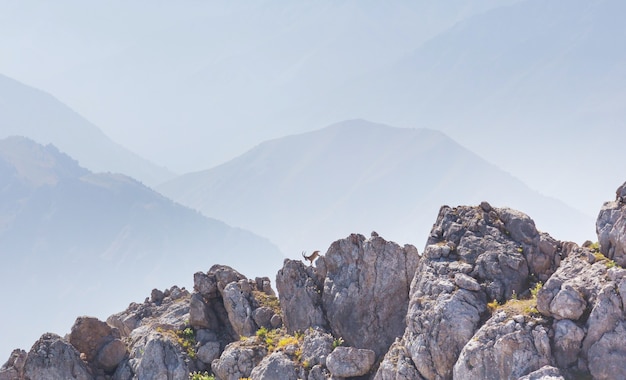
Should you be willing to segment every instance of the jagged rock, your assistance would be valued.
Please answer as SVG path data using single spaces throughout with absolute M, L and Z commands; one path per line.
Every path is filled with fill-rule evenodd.
M 27 355 L 24 367 L 24 379 L 32 380 L 36 379 L 57 380 L 77 379 L 78 380 L 90 380 L 94 379 L 86 364 L 80 358 L 79 352 L 69 343 L 56 334 L 48 333 L 43 335 L 33 346 Z
M 282 320 L 289 333 L 297 331 L 304 331 L 310 327 L 318 327 L 327 328 L 328 326 L 322 307 L 322 297 L 321 299 L 322 286 L 318 280 L 313 267 L 306 267 L 301 261 L 286 259 L 282 269 L 277 273 L 276 280 L 277 289 L 280 296 L 280 302 L 282 313 Z M 320 260 L 316 261 L 319 265 Z
M 237 282 L 232 282 L 225 286 L 222 292 L 224 306 L 228 314 L 229 320 L 236 334 L 240 336 L 252 336 L 258 328 L 252 316 L 254 308 L 254 297 L 252 294 L 252 288 L 248 280 L 243 279 Z
M 625 182 L 616 190 L 616 200 L 611 202 L 606 202 L 601 209 L 596 224 L 596 229 L 598 236 L 600 247 L 600 252 L 621 266 L 626 266 L 626 186 Z
M 135 303 L 131 303 L 126 310 L 112 315 L 107 318 L 107 324 L 118 329 L 122 337 L 130 336 L 131 332 L 140 326 L 148 324 L 156 326 L 158 325 L 172 329 L 180 329 L 185 325 L 188 318 L 189 308 L 189 302 L 181 302 L 189 299 L 190 295 L 188 291 L 174 286 L 171 289 L 164 291 L 164 297 L 160 304 L 158 305 L 149 301 L 142 304 Z
M 529 374 L 519 378 L 518 380 L 565 380 L 558 368 L 547 365 Z
M 252 371 L 263 359 L 267 353 L 267 349 L 264 345 L 253 343 L 252 339 L 247 341 L 239 341 L 229 344 L 225 349 L 220 358 L 213 361 L 211 367 L 218 380 L 238 380 L 242 378 L 250 377 Z
M 237 282 L 241 280 L 248 280 L 245 276 L 234 269 L 228 266 L 222 265 L 214 265 L 209 269 L 208 276 L 210 277 L 214 276 L 216 280 L 217 288 L 220 293 L 222 293 L 225 287 L 229 284 L 233 282 Z
M 551 351 L 548 330 L 543 326 L 535 321 L 527 321 L 523 318 L 518 318 L 519 322 L 508 318 L 504 312 L 499 312 L 483 325 L 469 342 L 464 347 L 454 367 L 453 374 L 453 379 L 482 379 L 487 380 L 516 379 L 551 363 Z
M 385 360 L 381 364 L 378 369 L 374 378 L 374 380 L 422 380 L 424 379 L 417 370 L 406 348 L 397 340 L 390 348 L 388 352 L 385 356 Z
M 367 240 L 363 235 L 353 234 L 345 239 L 338 240 L 332 244 L 325 256 L 326 274 L 322 296 L 322 303 L 333 335 L 342 337 L 348 346 L 371 349 L 378 355 L 384 354 L 393 341 L 403 333 L 405 326 L 405 313 L 408 306 L 409 286 L 419 260 L 417 249 L 409 245 L 402 247 L 393 242 L 389 242 L 380 237 L 373 237 Z
M 310 366 L 314 366 L 320 364 L 325 366 L 327 356 L 332 352 L 334 337 L 320 329 L 312 328 L 307 330 L 306 330 L 302 344 L 302 361 Z
M 336 347 L 328 356 L 326 360 L 326 366 L 333 377 L 348 377 L 361 376 L 367 374 L 375 363 L 376 355 L 373 350 L 365 349 L 360 349 L 352 347 Z
M 94 317 L 83 316 L 77 318 L 71 329 L 69 337 L 69 341 L 79 352 L 85 356 L 85 360 L 108 372 L 113 372 L 117 366 L 124 358 L 127 352 L 125 344 L 120 339 L 120 334 L 119 330 L 110 326 L 105 322 L 101 321 Z
M 299 380 L 299 372 L 294 362 L 283 352 L 274 352 L 262 360 L 252 371 L 250 377 L 254 380 L 273 380 L 277 379 L 286 380 Z
M 622 325 L 626 323 L 623 300 L 620 289 L 626 290 L 626 270 L 612 265 L 606 258 L 600 258 L 590 263 L 589 256 L 593 255 L 587 248 L 573 247 L 559 268 L 537 294 L 537 308 L 542 314 L 556 319 L 554 342 L 556 362 L 562 371 L 582 376 L 590 374 L 595 379 L 624 378 L 623 368 L 626 351 L 617 341 L 624 338 Z M 565 290 L 575 291 L 583 299 L 585 308 L 575 313 L 570 313 L 571 319 L 563 319 L 563 311 L 557 308 L 554 299 Z
M 271 286 L 271 282 L 269 278 L 267 277 L 256 277 L 255 280 L 257 290 L 258 290 L 270 296 L 276 296 L 275 292 L 274 291 Z
M 537 231 L 533 221 L 526 215 L 517 211 L 483 204 L 479 207 L 442 207 L 432 230 L 425 250 L 412 282 L 410 294 L 411 298 L 407 315 L 407 327 L 402 339 L 395 348 L 404 347 L 410 359 L 404 363 L 413 364 L 421 376 L 427 379 L 451 379 L 454 366 L 462 350 L 477 331 L 487 311 L 486 302 L 496 299 L 501 303 L 517 295 L 528 294 L 531 278 L 546 279 L 554 272 L 560 262 L 561 244 L 548 235 Z M 380 366 L 381 378 L 394 378 L 390 369 L 396 367 L 397 351 L 395 355 L 388 353 Z
M 200 272 L 196 272 L 194 275 L 194 291 L 195 291 L 205 298 L 208 299 L 217 298 L 218 294 L 217 280 L 214 274 L 210 275 L 206 273 Z
M 27 352 L 23 350 L 19 349 L 14 349 L 9 358 L 5 364 L 0 368 L 0 380 L 14 380 L 23 378 L 24 367 L 27 356 Z

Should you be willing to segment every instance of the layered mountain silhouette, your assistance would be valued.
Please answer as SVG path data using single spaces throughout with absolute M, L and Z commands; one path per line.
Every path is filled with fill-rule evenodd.
M 189 273 L 199 269 L 198 265 L 208 268 L 217 263 L 235 265 L 250 275 L 273 275 L 284 259 L 277 247 L 257 235 L 205 217 L 166 198 L 131 178 L 120 174 L 90 172 L 52 145 L 43 146 L 23 137 L 11 137 L 0 141 L 0 250 L 3 260 L 0 270 L 0 277 L 5 287 L 11 286 L 4 296 L 5 305 L 20 305 L 3 307 L 0 316 L 0 333 L 3 342 L 26 342 L 46 331 L 66 331 L 75 315 L 85 313 L 104 317 L 132 301 L 140 301 L 154 286 L 189 285 Z M 28 331 L 15 328 L 28 325 Z
M 411 243 L 421 248 L 440 205 L 475 204 L 488 198 L 493 205 L 513 207 L 534 215 L 539 229 L 550 230 L 555 236 L 565 239 L 579 239 L 593 230 L 594 220 L 556 200 L 546 197 L 528 188 L 525 184 L 461 146 L 441 132 L 425 129 L 404 129 L 358 120 L 350 120 L 316 131 L 267 141 L 229 162 L 208 170 L 184 175 L 158 187 L 162 193 L 205 214 L 254 231 L 268 237 L 290 256 L 298 255 L 302 250 L 321 249 L 336 237 L 355 231 L 366 233 L 374 230 L 399 243 Z
M 107 171 L 124 173 L 150 185 L 158 183 L 173 177 L 171 172 L 140 157 L 114 142 L 97 127 L 48 93 L 25 85 L 6 76 L 0 75 L 0 138 L 17 135 L 26 136 L 42 144 L 53 144 L 79 161 L 80 165 L 96 172 Z

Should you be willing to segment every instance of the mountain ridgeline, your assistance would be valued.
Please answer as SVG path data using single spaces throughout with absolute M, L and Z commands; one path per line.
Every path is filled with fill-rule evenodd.
M 512 379 L 520 380 L 615 379 L 625 378 L 626 300 L 626 182 L 617 189 L 615 200 L 604 203 L 596 223 L 599 244 L 562 241 L 538 230 L 530 216 L 512 209 L 495 207 L 485 201 L 475 206 L 441 207 L 421 255 L 413 245 L 401 246 L 372 232 L 369 238 L 356 233 L 336 241 L 311 266 L 288 258 L 275 276 L 279 299 L 266 276 L 250 279 L 228 266 L 214 265 L 207 271 L 195 272 L 193 292 L 174 286 L 163 291 L 154 288 L 149 298 L 103 320 L 86 316 L 78 317 L 66 338 L 47 332 L 28 351 L 15 349 L 0 370 L 0 379 L 164 379 L 213 378 L 221 380 L 248 378 L 256 380 L 291 379 L 321 380 L 331 378 L 387 380 Z
M 488 198 L 495 204 L 506 205 L 534 215 L 540 226 L 563 239 L 591 238 L 593 219 L 555 199 L 550 198 L 532 190 L 519 180 L 461 146 L 441 132 L 425 129 L 396 128 L 361 120 L 352 120 L 335 124 L 319 130 L 264 142 L 233 160 L 208 170 L 184 175 L 157 187 L 165 195 L 204 214 L 253 231 L 269 238 L 287 253 L 299 252 L 304 247 L 321 247 L 336 238 L 337 234 L 346 235 L 354 231 L 367 231 L 374 229 L 396 242 L 409 242 L 421 247 L 426 242 L 415 231 L 428 231 L 440 204 L 474 204 Z
M 8 350 L 9 341 L 30 341 L 44 330 L 64 331 L 75 314 L 86 312 L 100 316 L 108 314 L 143 294 L 157 284 L 187 283 L 187 273 L 194 270 L 199 262 L 211 263 L 217 261 L 237 266 L 246 274 L 259 273 L 272 274 L 281 266 L 283 255 L 267 240 L 248 231 L 231 227 L 219 221 L 205 217 L 166 198 L 129 177 L 110 173 L 93 173 L 81 167 L 71 158 L 50 145 L 43 146 L 21 136 L 0 140 L 0 247 L 3 257 L 0 273 L 3 283 L 14 286 L 6 301 L 21 306 L 1 315 L 0 332 L 3 350 Z M 39 310 L 47 310 L 45 321 L 37 318 Z M 15 329 L 16 325 L 30 325 L 29 330 Z M 37 298 L 36 303 L 23 301 Z
M 79 161 L 82 166 L 96 172 L 115 172 L 123 173 L 152 186 L 175 176 L 170 172 L 140 157 L 114 142 L 92 123 L 46 92 L 33 88 L 0 74 L 0 138 L 6 138 L 10 136 L 26 136 L 42 144 L 52 144 Z

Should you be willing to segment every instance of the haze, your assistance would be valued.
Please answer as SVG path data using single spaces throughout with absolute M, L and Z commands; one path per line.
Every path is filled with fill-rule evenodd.
M 8 140 L 2 144 L 0 173 L 7 205 L 0 217 L 0 243 L 13 231 L 47 242 L 53 232 L 24 228 L 51 216 L 51 209 L 69 202 L 67 194 L 57 200 L 45 185 L 77 181 L 83 186 L 69 193 L 87 199 L 119 199 L 101 189 L 133 189 L 116 210 L 127 216 L 125 206 L 140 216 L 106 225 L 112 239 L 101 239 L 94 251 L 64 269 L 82 272 L 93 260 L 114 257 L 123 246 L 125 254 L 171 228 L 174 241 L 188 237 L 171 223 L 172 214 L 184 219 L 192 231 L 210 230 L 229 239 L 194 241 L 194 261 L 207 250 L 217 261 L 229 256 L 233 263 L 253 262 L 223 248 L 242 238 L 249 253 L 255 243 L 265 252 L 293 257 L 303 250 L 325 250 L 334 239 L 375 230 L 385 238 L 415 245 L 421 251 L 440 205 L 489 201 L 495 206 L 516 207 L 532 216 L 538 227 L 560 239 L 577 241 L 596 240 L 594 221 L 603 202 L 614 198 L 616 189 L 625 179 L 623 144 L 626 138 L 626 31 L 622 18 L 626 5 L 622 0 L 517 0 L 379 1 L 363 0 L 292 2 L 267 0 L 245 1 L 105 1 L 0 1 L 0 139 L 19 134 L 34 141 Z M 73 318 L 49 326 L 27 314 L 1 311 L 0 326 L 30 323 L 36 326 L 26 340 L 19 340 L 11 327 L 0 331 L 0 363 L 17 345 L 26 349 L 44 331 L 69 328 Z M 185 276 L 180 267 L 176 275 L 149 286 L 144 281 L 131 300 L 102 295 L 98 318 L 103 318 L 156 287 L 174 283 Z M 45 254 L 77 258 L 90 243 L 69 233 L 59 238 L 72 243 Z M 3 251 L 3 258 L 30 254 L 19 266 L 39 258 L 30 241 L 16 252 Z M 94 299 L 84 292 L 63 298 L 74 302 L 73 315 Z M 81 169 L 64 157 L 35 144 L 50 144 L 79 162 Z M 175 244 L 160 254 L 191 259 Z M 186 274 L 189 283 L 195 270 L 206 270 L 214 263 L 207 259 Z M 36 292 L 26 281 L 17 303 Z M 84 220 L 107 216 L 107 203 Z M 158 221 L 146 228 L 145 220 L 151 220 L 154 204 L 160 212 Z M 37 163 L 27 176 L 19 169 L 24 161 Z M 5 290 L 18 273 L 0 279 Z M 270 273 L 280 260 L 274 259 L 266 268 Z M 120 173 L 133 178 L 104 175 L 100 172 Z M 12 205 L 33 205 L 26 212 Z M 14 220 L 24 220 L 16 230 Z

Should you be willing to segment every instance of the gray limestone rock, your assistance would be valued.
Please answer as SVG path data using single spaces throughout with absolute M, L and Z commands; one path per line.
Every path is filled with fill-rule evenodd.
M 0 368 L 0 380 L 18 380 L 23 378 L 24 367 L 27 356 L 27 352 L 23 350 L 19 349 L 14 349 L 9 358 L 5 364 Z
M 385 356 L 385 360 L 380 365 L 373 380 L 422 380 L 424 379 L 417 370 L 406 348 L 397 340 L 390 348 L 388 352 Z
M 622 266 L 626 266 L 626 189 L 626 182 L 620 186 L 616 192 L 616 200 L 611 202 L 606 202 L 601 209 L 596 224 L 596 229 L 600 245 L 600 251 L 607 257 L 613 260 L 618 264 Z
M 305 333 L 302 344 L 302 361 L 307 363 L 310 367 L 320 364 L 325 365 L 327 356 L 332 352 L 334 337 L 320 329 L 313 328 L 307 330 Z
M 562 368 L 567 368 L 573 365 L 577 361 L 581 348 L 582 341 L 585 335 L 585 331 L 569 319 L 564 319 L 560 320 L 556 320 L 554 324 L 554 357 L 558 366 Z
M 371 369 L 376 359 L 376 355 L 374 351 L 367 349 L 360 349 L 352 347 L 340 347 L 342 346 L 336 348 L 329 354 L 326 360 L 326 366 L 333 377 L 348 377 L 361 376 L 367 374 Z
M 24 365 L 24 380 L 37 380 L 41 379 L 52 380 L 65 380 L 69 379 L 86 380 L 92 380 L 94 378 L 87 366 L 81 359 L 79 353 L 71 344 L 55 334 L 49 333 L 43 335 L 33 346 L 29 352 Z
M 274 352 L 263 359 L 252 371 L 250 377 L 254 380 L 274 380 L 278 379 L 285 380 L 297 380 L 300 378 L 298 369 L 294 362 L 283 352 Z
M 534 371 L 527 375 L 521 377 L 517 380 L 565 380 L 558 368 L 551 366 L 547 365 L 535 371 Z
M 218 380 L 238 380 L 242 378 L 250 377 L 252 371 L 263 359 L 267 355 L 267 350 L 265 346 L 254 342 L 253 338 L 245 341 L 239 341 L 229 344 L 225 349 L 219 359 L 214 360 L 211 367 Z
M 217 297 L 219 293 L 218 294 L 217 280 L 214 274 L 210 275 L 206 273 L 202 272 L 196 272 L 194 275 L 194 291 L 200 294 L 203 298 L 211 299 Z
M 600 380 L 619 379 L 626 379 L 626 347 L 623 345 L 626 340 L 626 321 L 622 320 L 610 331 L 606 333 L 596 342 L 591 347 L 587 353 L 590 372 L 594 379 Z
M 222 265 L 213 265 L 210 269 L 208 273 L 208 277 L 214 277 L 216 281 L 218 292 L 222 293 L 225 287 L 232 282 L 236 282 L 247 279 L 245 276 L 234 269 L 228 266 Z
M 453 374 L 454 379 L 465 380 L 482 379 L 486 380 L 517 379 L 551 363 L 551 352 L 548 332 L 544 326 L 534 323 L 528 323 L 524 320 L 520 323 L 508 318 L 504 312 L 495 315 L 481 327 L 475 335 L 464 347 L 454 367 Z
M 146 338 L 146 342 L 139 354 L 134 356 L 132 365 L 135 375 L 138 380 L 158 379 L 187 380 L 189 371 L 180 347 L 162 334 L 158 333 L 152 333 Z
M 253 318 L 254 302 L 254 297 L 252 294 L 252 288 L 248 280 L 244 279 L 236 282 L 232 282 L 225 286 L 222 292 L 224 306 L 228 314 L 229 320 L 236 334 L 240 336 L 252 336 L 258 328 Z
M 362 235 L 353 234 L 348 237 L 334 242 L 324 257 L 327 272 L 322 295 L 322 304 L 333 335 L 344 339 L 348 346 L 372 349 L 378 356 L 384 354 L 393 341 L 403 333 L 405 326 L 405 315 L 408 305 L 410 284 L 419 260 L 417 249 L 409 245 L 402 247 L 393 242 L 389 242 L 378 236 L 367 239 Z
M 327 328 L 327 323 L 322 306 L 322 287 L 318 281 L 313 267 L 306 267 L 301 261 L 286 259 L 284 262 L 283 268 L 278 271 L 276 278 L 276 285 L 280 298 L 280 304 L 282 312 L 282 321 L 290 334 L 296 331 L 304 331 L 311 327 L 320 327 Z M 317 263 L 321 261 L 318 258 Z
M 198 348 L 197 352 L 197 356 L 199 360 L 206 364 L 211 364 L 215 359 L 219 358 L 220 354 L 221 354 L 219 342 L 213 341 L 209 341 Z
M 532 278 L 547 279 L 553 274 L 560 262 L 560 243 L 537 230 L 532 219 L 516 210 L 497 208 L 484 204 L 478 207 L 442 207 L 433 228 L 411 285 L 409 306 L 406 319 L 407 327 L 401 341 L 395 347 L 403 347 L 409 357 L 403 363 L 403 371 L 410 372 L 407 368 L 412 364 L 421 377 L 428 379 L 451 379 L 453 367 L 462 351 L 480 327 L 487 312 L 487 302 L 494 300 L 503 303 L 514 296 L 529 294 L 529 287 Z M 379 368 L 380 378 L 394 378 L 390 368 L 396 368 L 397 350 L 395 355 L 387 354 Z

